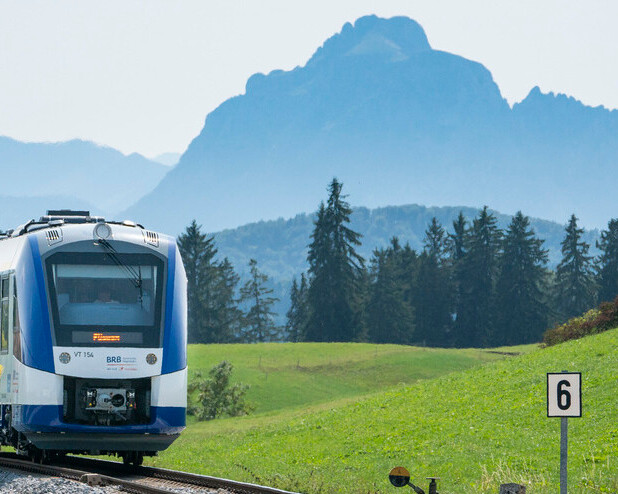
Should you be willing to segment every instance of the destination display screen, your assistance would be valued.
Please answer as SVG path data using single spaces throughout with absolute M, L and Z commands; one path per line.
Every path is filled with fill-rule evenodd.
M 72 331 L 72 343 L 75 344 L 94 344 L 93 345 L 105 343 L 105 344 L 114 343 L 132 345 L 141 345 L 143 342 L 143 332 L 115 332 L 81 331 Z

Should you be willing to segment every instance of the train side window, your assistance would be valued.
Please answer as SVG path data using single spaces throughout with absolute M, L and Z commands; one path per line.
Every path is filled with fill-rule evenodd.
M 0 292 L 1 296 L 0 303 L 0 353 L 8 353 L 9 318 L 9 279 L 5 277 L 0 280 Z
M 15 277 L 12 278 L 13 286 L 13 351 L 13 355 L 20 361 L 22 360 L 21 351 L 21 337 L 19 316 L 18 305 L 17 290 L 16 281 Z

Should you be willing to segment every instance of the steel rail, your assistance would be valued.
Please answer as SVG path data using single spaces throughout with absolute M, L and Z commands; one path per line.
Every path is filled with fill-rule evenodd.
M 158 479 L 181 483 L 189 486 L 204 487 L 214 489 L 223 489 L 240 494 L 298 494 L 296 493 L 275 488 L 261 485 L 204 475 L 154 467 L 141 466 L 141 467 L 126 469 L 126 473 L 132 475 L 140 475 L 147 478 Z M 107 471 L 111 470 L 117 473 L 119 467 L 125 467 L 121 463 L 113 461 L 80 457 L 66 457 L 64 462 L 69 462 L 73 464 L 87 466 L 88 469 L 96 469 L 99 471 Z
M 165 493 L 169 494 L 170 490 L 143 484 L 135 480 L 127 480 L 119 477 L 125 476 L 174 482 L 189 487 L 201 487 L 213 489 L 222 489 L 239 494 L 298 494 L 292 492 L 266 486 L 204 475 L 153 467 L 126 467 L 122 463 L 106 460 L 69 456 L 60 459 L 54 460 L 54 464 L 39 464 L 23 459 L 12 453 L 0 453 L 0 465 L 32 472 L 58 476 L 91 484 L 117 485 L 130 492 L 141 494 L 158 494 Z M 69 468 L 65 465 L 73 466 L 80 469 Z M 114 475 L 107 475 L 111 471 Z
M 24 459 L 2 453 L 0 456 L 0 466 L 28 472 L 63 478 L 93 485 L 115 485 L 120 486 L 123 490 L 137 494 L 169 494 L 169 490 L 158 488 L 104 475 L 93 474 L 90 472 L 52 465 L 35 463 L 28 459 Z

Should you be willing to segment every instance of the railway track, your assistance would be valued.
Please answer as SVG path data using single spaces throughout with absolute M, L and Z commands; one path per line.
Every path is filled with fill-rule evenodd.
M 188 492 L 202 493 L 212 492 L 217 489 L 236 494 L 296 494 L 274 488 L 214 477 L 152 467 L 127 467 L 121 463 L 112 461 L 69 456 L 46 464 L 38 464 L 12 453 L 0 453 L 0 466 L 32 473 L 60 477 L 85 483 L 95 486 L 115 485 L 124 491 L 139 494 L 168 494 L 175 489 L 192 489 Z

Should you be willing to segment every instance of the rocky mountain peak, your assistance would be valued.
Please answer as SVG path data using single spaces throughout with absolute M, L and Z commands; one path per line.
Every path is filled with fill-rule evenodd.
M 346 23 L 343 27 L 341 32 L 331 37 L 318 49 L 307 65 L 316 64 L 324 60 L 355 56 L 378 56 L 394 62 L 407 59 L 412 54 L 432 50 L 423 28 L 415 21 L 406 17 L 395 17 L 387 19 L 372 15 L 359 18 L 354 24 Z

